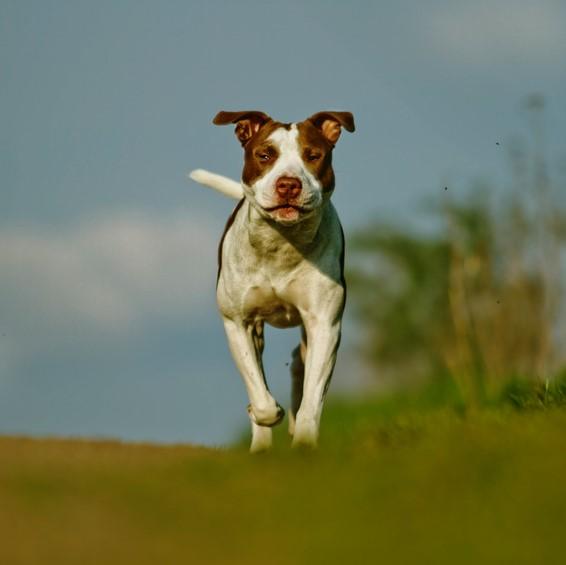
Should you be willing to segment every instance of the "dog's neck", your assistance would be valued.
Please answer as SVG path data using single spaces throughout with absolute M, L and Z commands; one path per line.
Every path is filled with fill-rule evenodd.
M 321 223 L 328 209 L 328 201 L 301 222 L 286 226 L 262 216 L 252 203 L 247 198 L 244 204 L 247 208 L 244 212 L 248 219 L 246 225 L 250 246 L 259 254 L 265 256 L 287 247 L 292 247 L 303 257 L 308 255 L 321 244 L 320 231 Z

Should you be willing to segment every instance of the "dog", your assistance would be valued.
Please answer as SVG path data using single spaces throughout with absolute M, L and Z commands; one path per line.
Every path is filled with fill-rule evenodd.
M 291 371 L 292 385 L 289 427 L 293 446 L 317 447 L 321 413 L 335 363 L 341 336 L 341 323 L 346 297 L 344 273 L 344 234 L 336 211 L 330 200 L 336 184 L 332 164 L 332 152 L 343 128 L 350 132 L 356 130 L 351 112 L 333 111 L 320 112 L 299 123 L 282 123 L 259 111 L 220 111 L 213 120 L 216 125 L 235 124 L 235 133 L 244 150 L 244 163 L 241 183 L 200 169 L 189 174 L 193 180 L 240 200 L 228 221 L 220 243 L 218 255 L 217 300 L 232 356 L 242 376 L 249 398 L 248 412 L 252 428 L 251 453 L 268 450 L 272 444 L 272 427 L 282 422 L 285 412 L 272 396 L 266 382 L 262 361 L 265 323 L 281 328 L 301 326 L 301 342 L 292 353 Z

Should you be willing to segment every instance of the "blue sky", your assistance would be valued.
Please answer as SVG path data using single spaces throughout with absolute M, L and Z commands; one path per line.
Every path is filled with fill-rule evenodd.
M 260 109 L 283 121 L 296 121 L 322 109 L 345 109 L 356 114 L 357 132 L 342 136 L 335 153 L 337 188 L 334 199 L 347 233 L 367 221 L 382 217 L 409 224 L 421 221 L 420 201 L 435 198 L 447 183 L 456 194 L 478 175 L 502 186 L 506 180 L 506 142 L 525 131 L 524 97 L 538 91 L 547 97 L 546 133 L 555 163 L 566 156 L 566 71 L 566 4 L 557 0 L 368 1 L 242 2 L 214 1 L 0 1 L 0 370 L 0 433 L 101 435 L 140 440 L 222 443 L 238 435 L 246 423 L 244 390 L 230 358 L 214 303 L 215 249 L 233 203 L 186 181 L 185 173 L 199 166 L 237 178 L 241 168 L 241 151 L 229 128 L 212 127 L 211 119 L 218 110 Z M 289 394 L 285 363 L 297 337 L 293 332 L 268 333 L 267 360 L 270 384 L 282 404 Z M 347 337 L 332 389 L 348 389 L 357 366 L 351 337 Z

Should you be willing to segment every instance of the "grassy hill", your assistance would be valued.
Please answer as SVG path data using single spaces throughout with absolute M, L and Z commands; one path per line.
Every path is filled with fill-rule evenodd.
M 250 458 L 244 448 L 210 449 L 188 446 L 159 446 L 100 441 L 0 438 L 0 564 L 13 565 L 37 563 L 76 564 L 124 564 L 317 563 L 545 564 L 563 560 L 566 517 L 566 411 L 556 408 L 523 412 L 502 408 L 466 414 L 457 409 L 399 402 L 369 400 L 363 403 L 333 402 L 325 415 L 323 445 L 317 453 L 291 453 L 281 431 L 274 453 Z

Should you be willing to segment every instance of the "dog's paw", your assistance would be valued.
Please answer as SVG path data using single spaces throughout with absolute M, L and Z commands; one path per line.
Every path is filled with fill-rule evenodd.
M 300 448 L 315 449 L 318 444 L 318 425 L 313 421 L 306 421 L 298 418 L 295 424 L 292 445 L 293 448 Z
M 270 450 L 272 446 L 272 430 L 270 427 L 260 426 L 252 423 L 252 439 L 249 451 L 252 454 L 264 453 Z
M 279 404 L 275 403 L 274 407 L 265 408 L 261 408 L 254 407 L 250 404 L 247 409 L 251 420 L 257 425 L 262 426 L 272 427 L 278 424 L 283 420 L 285 413 L 284 409 Z
M 292 448 L 294 449 L 306 451 L 315 451 L 318 447 L 318 443 L 316 438 L 301 436 L 294 434 L 292 442 Z

